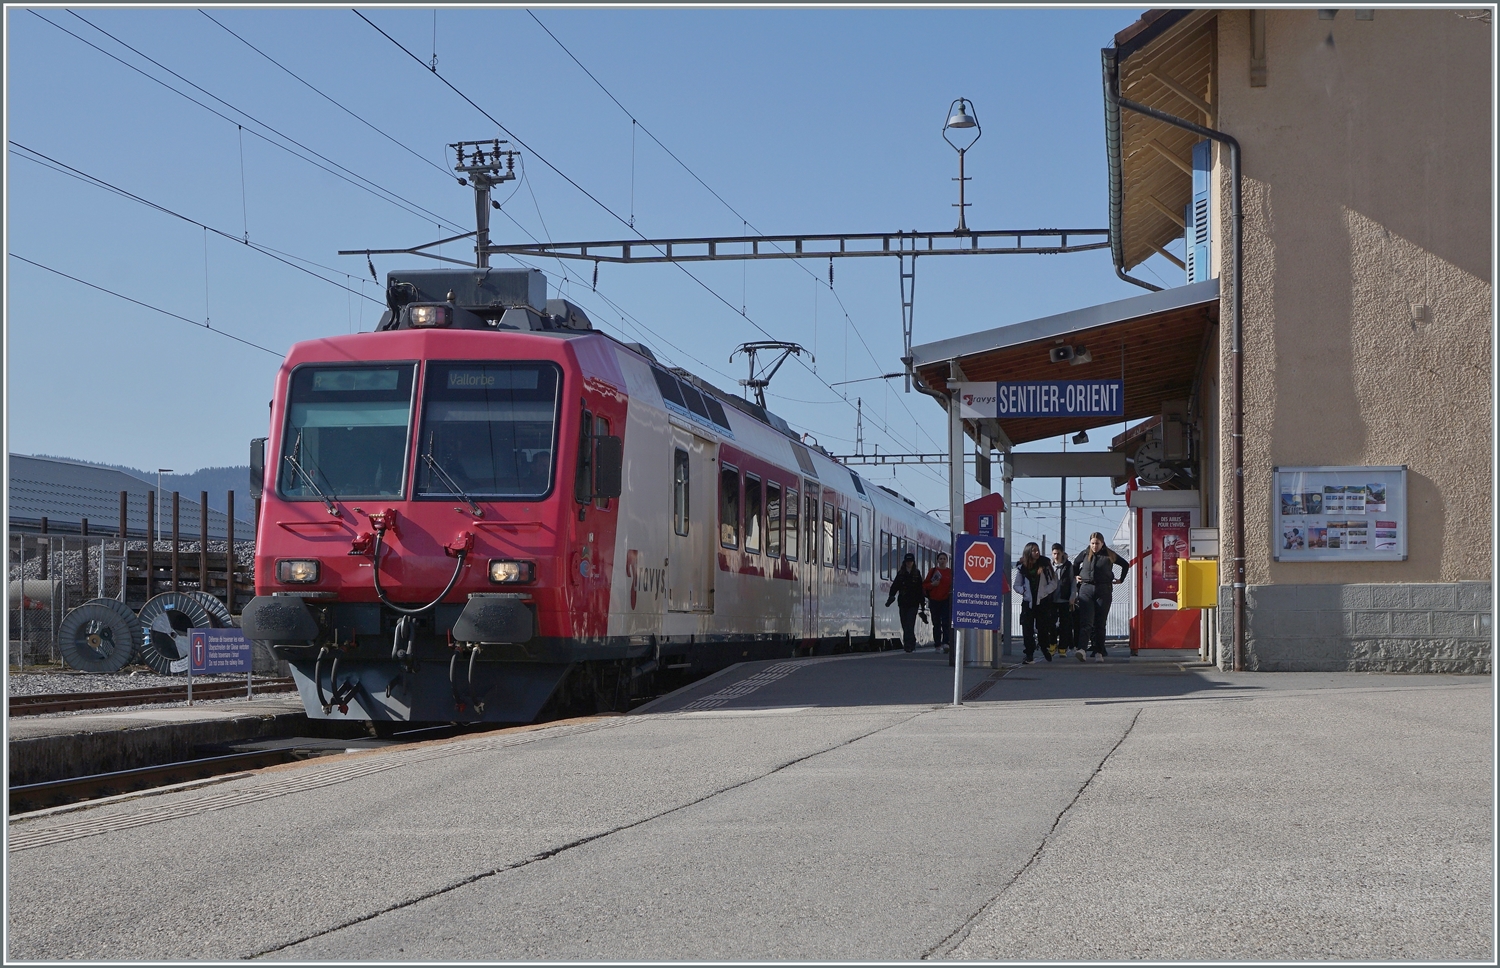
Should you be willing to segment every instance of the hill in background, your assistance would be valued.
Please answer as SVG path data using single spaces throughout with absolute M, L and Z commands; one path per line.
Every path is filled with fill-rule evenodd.
M 222 512 L 226 510 L 228 490 L 235 490 L 235 518 L 249 521 L 253 505 L 249 493 L 249 466 L 205 467 L 190 473 L 162 474 L 161 479 L 163 492 L 168 494 L 176 489 L 186 498 L 196 501 L 200 492 L 207 491 L 209 508 Z M 133 467 L 96 462 L 58 455 L 34 454 L 35 457 L 56 459 L 119 471 L 137 478 L 155 488 L 157 477 L 154 470 L 148 471 Z

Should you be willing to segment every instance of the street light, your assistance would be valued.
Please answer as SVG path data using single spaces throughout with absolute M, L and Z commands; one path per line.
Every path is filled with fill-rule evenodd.
M 156 540 L 161 541 L 162 505 L 162 485 L 161 476 L 165 473 L 173 473 L 173 469 L 166 469 L 158 468 L 157 473 L 158 477 L 156 495 Z
M 958 98 L 950 106 L 948 117 L 943 129 L 943 137 L 959 154 L 959 177 L 960 201 L 956 205 L 960 210 L 957 232 L 962 233 L 967 232 L 965 209 L 969 205 L 965 201 L 965 184 L 964 164 L 965 154 L 983 134 L 971 102 L 964 98 Z M 974 137 L 961 145 L 949 137 L 949 130 L 960 130 L 974 128 Z

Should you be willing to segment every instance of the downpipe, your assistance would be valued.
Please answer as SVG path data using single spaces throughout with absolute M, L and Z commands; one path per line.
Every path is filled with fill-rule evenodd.
M 1243 671 L 1245 632 L 1245 597 L 1246 593 L 1243 434 L 1243 376 L 1242 231 L 1243 220 L 1241 166 L 1241 150 L 1238 141 L 1226 133 L 1205 127 L 1119 96 L 1117 75 L 1110 77 L 1107 89 L 1110 99 L 1119 106 L 1223 144 L 1229 149 L 1231 184 L 1231 218 L 1230 235 L 1231 257 L 1231 458 L 1232 472 L 1231 530 L 1233 536 L 1232 579 L 1233 672 Z

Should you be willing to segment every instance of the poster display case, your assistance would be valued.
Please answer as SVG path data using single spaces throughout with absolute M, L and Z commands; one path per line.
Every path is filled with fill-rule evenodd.
M 1314 466 L 1275 468 L 1273 494 L 1273 558 L 1278 561 L 1404 561 L 1407 557 L 1407 468 L 1403 466 Z

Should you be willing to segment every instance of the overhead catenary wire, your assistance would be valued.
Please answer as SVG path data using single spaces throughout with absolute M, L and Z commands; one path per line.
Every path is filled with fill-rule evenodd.
M 12 151 L 19 150 L 18 157 L 133 201 L 245 246 L 272 259 L 338 288 L 347 290 L 348 287 L 318 274 L 289 260 L 294 259 L 333 272 L 344 274 L 341 270 L 303 259 L 259 243 L 246 241 L 230 232 L 206 224 L 67 164 L 13 140 L 8 143 Z M 361 297 L 379 305 L 383 303 L 359 292 Z
M 643 240 L 647 237 L 622 216 L 517 135 L 439 72 L 428 68 L 421 58 L 359 11 L 353 8 L 352 12 L 452 91 L 491 122 L 513 142 L 538 160 L 600 208 Z M 736 309 L 719 293 L 679 263 L 671 263 L 717 300 L 748 322 L 768 339 L 776 338 L 751 316 Z M 800 358 L 795 357 L 800 366 L 832 392 L 832 388 Z M 895 433 L 886 428 L 880 428 L 893 439 L 900 439 Z M 855 409 L 854 403 L 835 393 L 851 409 Z
M 638 127 L 701 186 L 741 221 L 744 226 L 758 235 L 764 235 L 763 231 L 753 224 L 728 201 L 642 123 L 556 35 L 533 11 L 528 9 L 527 13 L 556 44 L 632 122 L 632 162 L 631 217 L 628 224 L 634 230 L 634 129 Z M 813 278 L 818 285 L 826 285 L 838 304 L 848 326 L 854 330 L 856 336 L 874 364 L 880 367 L 880 362 L 865 339 L 833 285 L 832 257 L 830 258 L 829 277 L 827 284 L 798 260 L 793 264 Z M 905 409 L 919 431 L 935 444 L 942 443 L 923 427 L 904 400 L 900 400 L 901 406 Z M 742 296 L 741 315 L 747 317 Z M 777 250 L 785 251 L 779 244 L 772 243 Z
M 455 177 L 449 170 L 427 158 L 329 95 L 205 11 L 200 9 L 200 13 L 233 37 L 316 94 L 391 143 L 447 177 Z M 527 185 L 544 232 L 546 224 L 526 173 L 524 155 L 521 155 L 522 177 L 500 206 L 500 212 L 535 242 L 539 240 L 504 207 L 520 188 L 522 182 Z M 643 325 L 604 293 L 597 293 L 619 316 L 622 327 L 634 330 L 635 337 L 646 344 L 652 345 Z M 658 336 L 656 336 L 678 353 L 690 359 L 700 366 L 728 379 L 734 378 Z M 557 263 L 566 283 L 573 281 L 565 263 L 559 258 Z M 512 261 L 527 268 L 535 268 L 532 264 L 511 256 Z M 565 295 L 562 287 L 554 282 L 553 287 L 559 296 Z M 662 351 L 661 356 L 670 360 L 670 355 Z M 590 288 L 597 291 L 597 285 Z
M 8 252 L 10 257 L 85 286 L 181 321 L 267 353 L 279 359 L 283 357 L 282 353 L 195 320 L 180 315 L 68 274 L 54 268 L 32 260 L 13 252 Z
M 273 146 L 370 194 L 411 214 L 425 219 L 442 217 L 427 211 L 416 203 L 406 199 L 346 169 L 339 171 L 303 154 L 283 143 L 265 135 L 253 128 L 247 128 L 250 134 Z M 198 99 L 155 76 L 44 16 L 34 10 L 29 10 L 32 14 L 57 29 L 135 72 L 209 112 L 230 124 L 241 125 L 240 122 Z M 135 50 L 98 27 L 94 28 L 128 49 Z M 444 223 L 454 227 L 455 231 L 463 231 L 454 220 L 443 219 Z M 140 54 L 144 59 L 151 60 L 147 55 Z M 248 115 L 244 115 L 248 119 L 255 121 Z M 311 154 L 318 154 L 303 148 Z M 267 130 L 275 131 L 266 125 Z M 193 83 L 184 79 L 184 83 Z M 336 163 L 328 162 L 340 168 Z M 161 67 L 171 73 L 170 69 Z
M 453 223 L 369 179 L 351 170 L 255 117 L 248 112 L 216 95 L 83 17 L 75 11 L 69 10 L 69 14 L 147 61 L 203 94 L 319 159 L 337 168 L 349 176 L 356 179 L 394 199 L 398 199 L 447 224 Z

